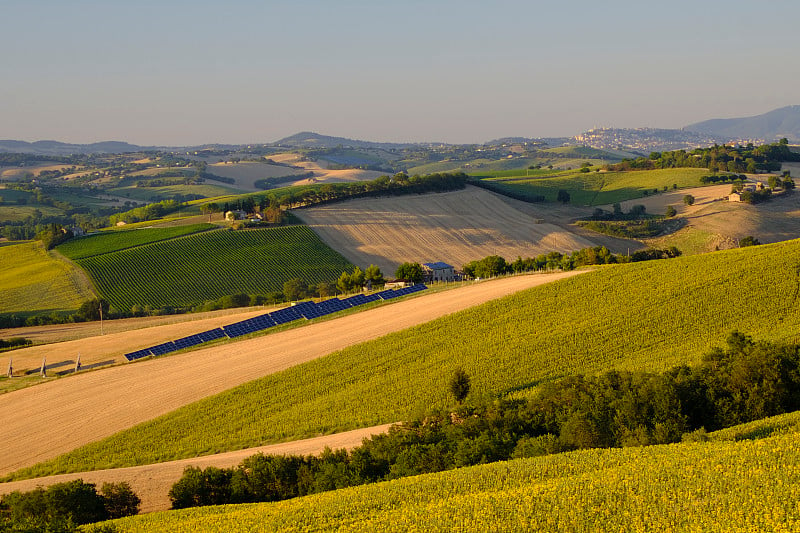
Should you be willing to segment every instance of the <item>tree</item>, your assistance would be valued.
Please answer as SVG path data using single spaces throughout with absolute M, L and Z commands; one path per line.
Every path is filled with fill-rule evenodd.
M 695 197 L 690 194 L 688 194 L 683 197 L 683 200 L 684 204 L 689 206 L 693 205 L 695 201 Z
M 561 203 L 565 204 L 569 203 L 571 198 L 569 193 L 566 190 L 560 189 L 557 194 L 557 201 L 561 202 Z
M 416 283 L 421 283 L 424 277 L 422 266 L 418 263 L 414 262 L 407 262 L 400 265 L 396 271 L 395 276 L 396 278 L 403 279 Z
M 385 281 L 384 277 L 379 267 L 373 264 L 366 268 L 364 275 L 365 281 L 369 283 L 373 287 L 380 286 L 384 285 Z
M 760 241 L 756 238 L 752 236 L 746 236 L 739 241 L 739 247 L 743 247 L 761 245 Z
M 287 301 L 292 301 L 299 300 L 306 297 L 308 292 L 308 285 L 302 278 L 293 278 L 283 283 L 283 292 Z
M 347 293 L 351 291 L 352 287 L 351 276 L 346 272 L 342 272 L 336 283 L 336 289 L 341 293 Z
M 450 381 L 449 386 L 450 390 L 455 397 L 458 403 L 462 403 L 469 393 L 470 389 L 470 379 L 466 372 L 460 367 L 455 370 L 455 371 Z
M 133 491 L 127 482 L 122 482 L 118 483 L 104 483 L 101 488 L 100 493 L 102 495 L 109 519 L 115 519 L 138 514 L 140 508 L 141 500 Z
M 352 289 L 357 290 L 361 290 L 364 285 L 365 281 L 365 274 L 360 267 L 356 266 L 350 276 L 351 284 Z
M 677 213 L 676 209 L 671 205 L 668 205 L 665 211 L 665 216 L 670 218 L 675 216 Z

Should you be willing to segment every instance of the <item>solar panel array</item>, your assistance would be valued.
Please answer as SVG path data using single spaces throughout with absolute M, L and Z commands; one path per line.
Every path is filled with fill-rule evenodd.
M 309 320 L 361 305 L 376 301 L 387 300 L 414 293 L 427 289 L 427 285 L 421 284 L 410 286 L 395 290 L 389 289 L 368 295 L 359 294 L 343 299 L 333 298 L 316 303 L 307 301 L 269 313 L 214 329 L 125 354 L 127 360 L 132 361 L 146 357 L 162 355 L 222 338 L 235 338 L 304 318 Z

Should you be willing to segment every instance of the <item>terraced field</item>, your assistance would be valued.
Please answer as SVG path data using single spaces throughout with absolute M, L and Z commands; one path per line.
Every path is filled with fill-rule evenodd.
M 93 298 L 93 294 L 85 276 L 72 265 L 51 255 L 37 242 L 23 242 L 19 243 L 0 243 L 0 313 L 17 313 L 59 311 L 75 311 L 83 301 Z
M 310 283 L 333 281 L 344 271 L 353 268 L 348 261 L 327 246 L 309 229 L 303 226 L 231 231 L 221 230 L 199 233 L 78 259 L 77 263 L 88 272 L 101 295 L 118 309 L 130 309 L 133 305 L 159 307 L 170 306 L 182 307 L 236 293 L 261 294 L 282 290 L 284 281 L 298 276 Z

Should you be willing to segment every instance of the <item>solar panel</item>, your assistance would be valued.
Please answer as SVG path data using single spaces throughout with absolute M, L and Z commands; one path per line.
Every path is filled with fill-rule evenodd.
M 152 355 L 149 348 L 138 350 L 133 352 L 127 353 L 124 355 L 128 362 L 151 356 Z
M 172 341 L 169 341 L 164 343 L 154 346 L 150 348 L 151 353 L 155 356 L 163 355 L 177 350 L 177 349 Z
M 212 330 L 207 331 L 197 334 L 203 342 L 207 342 L 225 337 L 226 336 L 224 332 L 221 328 L 217 328 Z
M 364 304 L 369 303 L 381 300 L 380 296 L 378 296 L 378 293 L 372 293 L 374 294 L 366 295 L 364 297 Z

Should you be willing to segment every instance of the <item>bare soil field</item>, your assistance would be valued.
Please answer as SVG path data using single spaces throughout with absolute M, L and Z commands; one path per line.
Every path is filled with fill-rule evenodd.
M 320 454 L 327 446 L 333 450 L 344 449 L 351 449 L 360 445 L 365 438 L 388 431 L 390 424 L 366 428 L 308 439 L 234 451 L 220 454 L 134 467 L 67 474 L 0 484 L 0 496 L 15 491 L 27 491 L 77 479 L 100 486 L 104 483 L 127 482 L 142 501 L 140 512 L 145 513 L 170 509 L 169 490 L 180 477 L 186 467 L 205 468 L 212 466 L 219 468 L 229 468 L 237 466 L 242 460 L 259 453 L 275 455 L 303 455 Z
M 420 262 L 444 261 L 459 268 L 465 263 L 491 255 L 499 255 L 512 261 L 519 256 L 530 257 L 553 251 L 568 252 L 595 245 L 597 241 L 575 233 L 562 225 L 563 218 L 556 220 L 544 210 L 537 216 L 523 212 L 493 193 L 470 185 L 461 191 L 411 196 L 359 199 L 293 211 L 328 244 L 354 263 L 363 267 L 376 263 L 386 275 L 391 275 L 401 263 L 409 261 Z
M 356 169 L 350 169 L 334 170 L 326 168 L 327 162 L 323 160 L 315 161 L 303 161 L 301 155 L 294 153 L 284 153 L 271 156 L 270 157 L 274 162 L 287 163 L 314 172 L 314 177 L 307 179 L 299 180 L 291 184 L 294 185 L 305 185 L 315 183 L 326 183 L 360 181 L 371 180 L 386 174 L 385 172 Z
M 255 186 L 255 181 L 266 178 L 284 176 L 301 173 L 304 171 L 282 166 L 256 162 L 245 162 L 231 163 L 222 162 L 208 165 L 207 170 L 209 173 L 236 180 L 235 187 L 249 191 L 258 191 L 263 190 Z
M 0 437 L 0 475 L 43 461 L 174 410 L 182 406 L 258 378 L 325 355 L 334 351 L 397 331 L 528 288 L 579 274 L 579 271 L 509 277 L 469 285 L 453 290 L 429 294 L 330 320 L 234 343 L 228 343 L 168 357 L 154 359 L 83 373 L 0 395 L 0 419 L 4 423 Z M 147 329 L 118 334 L 113 345 L 107 348 L 107 357 L 153 339 Z M 71 349 L 89 352 L 97 337 L 73 341 Z M 61 344 L 49 345 L 52 350 L 59 351 Z
M 31 174 L 34 176 L 38 176 L 43 171 L 60 171 L 71 166 L 72 165 L 56 164 L 41 164 L 43 165 L 38 165 L 19 167 L 4 167 L 0 172 L 0 179 L 9 180 L 19 180 L 27 174 Z

